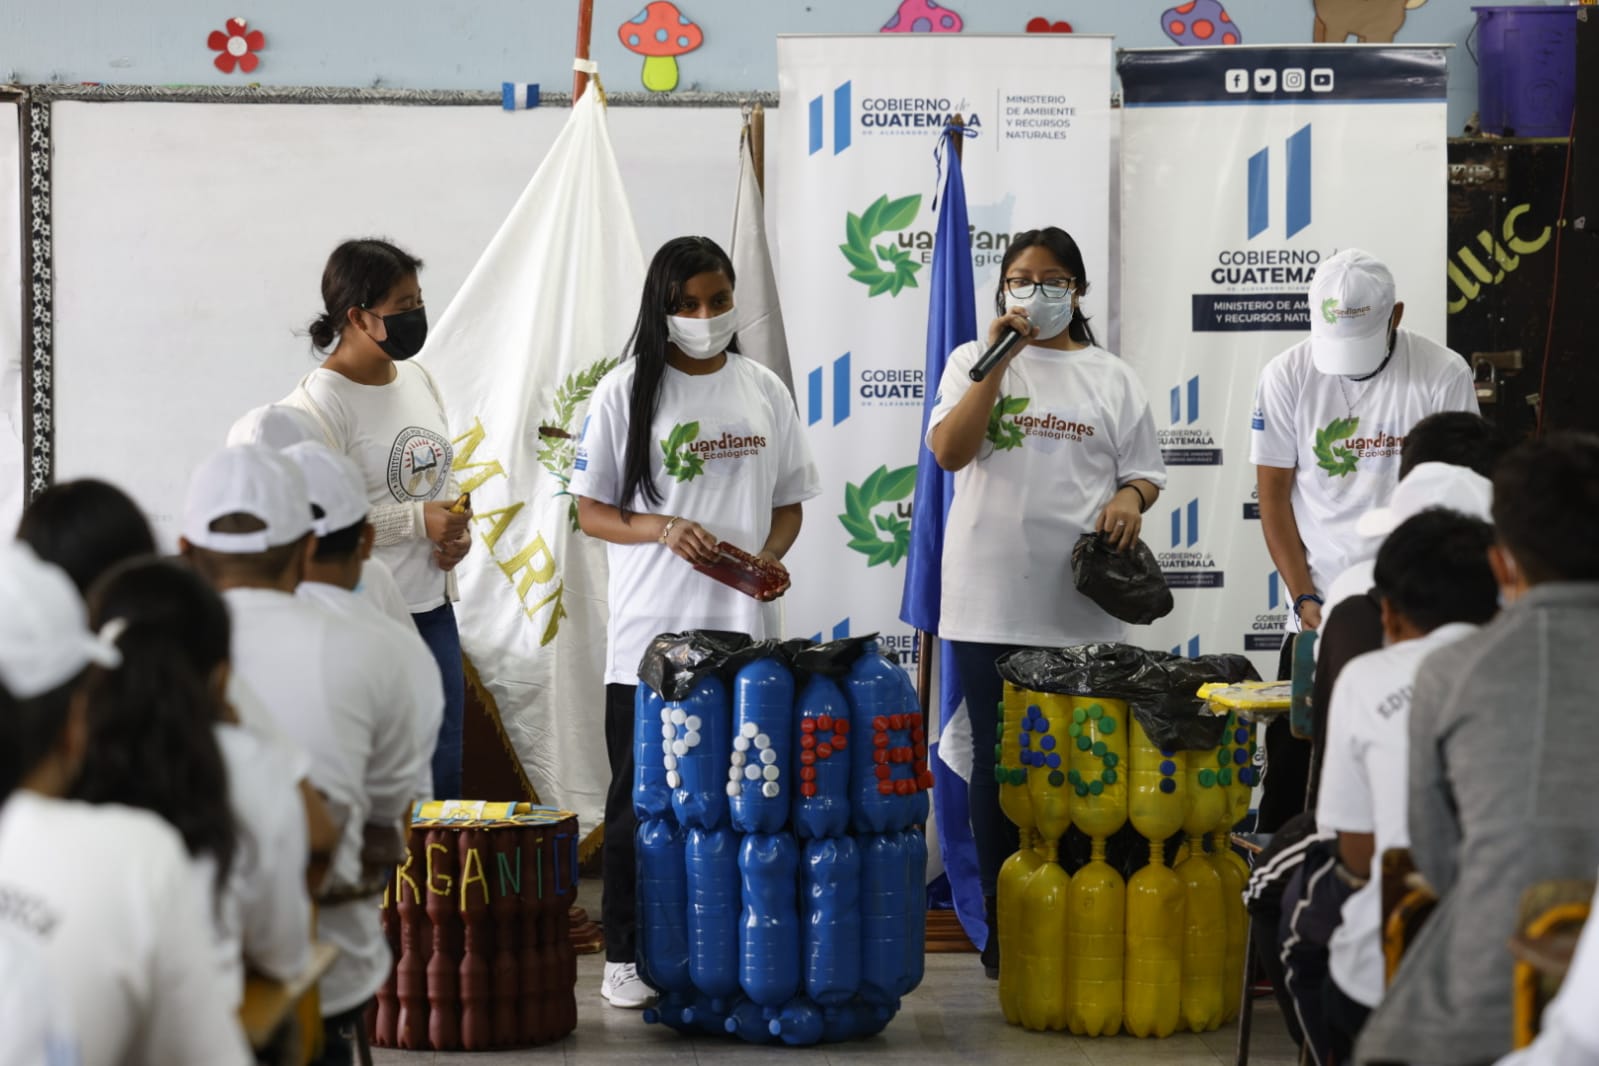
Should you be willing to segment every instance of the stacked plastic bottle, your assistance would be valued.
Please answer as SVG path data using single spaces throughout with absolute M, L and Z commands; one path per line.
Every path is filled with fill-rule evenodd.
M 1126 700 L 1023 688 L 1007 678 L 1000 713 L 996 773 L 1002 810 L 1020 828 L 1021 847 L 1001 868 L 997 888 L 1001 958 L 999 998 L 1006 1021 L 1034 1030 L 1069 1030 L 1076 1035 L 1112 1036 L 1125 1027 L 1134 1036 L 1166 1037 L 1182 1028 L 1196 1032 L 1213 1031 L 1236 1013 L 1244 965 L 1246 915 L 1242 901 L 1248 866 L 1229 847 L 1228 830 L 1247 813 L 1256 774 L 1254 725 L 1237 711 L 1187 700 L 1191 720 L 1186 730 L 1163 730 L 1164 745 L 1153 741 Z M 1097 680 L 1091 654 L 1071 657 L 1072 648 L 1058 667 L 1038 657 L 1014 671 L 1084 688 Z M 1106 860 L 1106 840 L 1128 823 L 1147 841 L 1149 859 L 1126 879 Z M 1109 664 L 1101 671 L 1147 692 L 1159 672 L 1117 656 L 1114 647 L 1096 653 Z M 1090 859 L 1071 873 L 1061 867 L 1061 840 L 1069 825 L 1090 839 Z M 1171 672 L 1191 698 L 1196 664 Z M 1167 842 L 1180 835 L 1176 866 L 1166 865 Z M 1214 664 L 1220 675 L 1243 667 L 1224 660 Z M 1183 744 L 1165 734 L 1183 732 Z
M 883 1029 L 924 974 L 926 844 L 922 829 L 930 808 L 925 725 L 910 679 L 869 641 L 854 640 L 796 652 L 792 644 L 702 672 L 680 699 L 667 699 L 643 682 L 636 697 L 634 805 L 638 827 L 638 962 L 641 975 L 661 996 L 645 1019 L 686 1032 L 734 1035 L 750 1042 L 805 1045 L 867 1037 Z

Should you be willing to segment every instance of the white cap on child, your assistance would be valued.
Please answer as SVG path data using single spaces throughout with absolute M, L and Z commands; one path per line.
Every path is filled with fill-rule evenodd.
M 361 473 L 352 461 L 319 441 L 308 440 L 284 448 L 283 455 L 296 465 L 304 477 L 310 503 L 323 512 L 322 517 L 313 520 L 313 530 L 319 538 L 347 528 L 363 520 L 370 510 Z
M 323 435 L 310 415 L 300 409 L 283 404 L 268 404 L 254 409 L 239 418 L 229 430 L 225 443 L 229 447 L 244 444 L 260 444 L 280 451 L 298 442 L 323 439 Z
M 1357 532 L 1364 537 L 1385 537 L 1405 521 L 1426 510 L 1434 508 L 1446 508 L 1490 523 L 1493 497 L 1492 482 L 1469 468 L 1440 462 L 1428 462 L 1416 465 L 1397 485 L 1386 505 L 1367 512 L 1357 520 Z
M 257 443 L 225 448 L 206 460 L 191 476 L 180 534 L 195 547 L 226 554 L 255 554 L 296 541 L 312 531 L 312 514 L 303 475 L 298 467 L 278 452 Z M 260 530 L 239 533 L 214 531 L 210 525 L 222 517 L 237 514 L 251 516 L 263 524 Z
M 0 601 L 7 605 L 0 613 L 0 683 L 14 699 L 28 700 L 52 691 L 67 683 L 91 664 L 115 668 L 121 661 L 109 626 L 106 637 L 96 637 L 88 628 L 86 607 L 69 577 L 57 566 L 40 560 L 28 544 L 11 541 L 0 543 Z

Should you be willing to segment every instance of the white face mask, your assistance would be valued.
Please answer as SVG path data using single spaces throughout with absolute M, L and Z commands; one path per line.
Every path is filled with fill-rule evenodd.
M 669 339 L 684 355 L 697 360 L 708 360 L 724 352 L 736 331 L 737 324 L 736 311 L 731 309 L 725 313 L 709 318 L 686 317 L 673 315 L 667 318 Z
M 1009 298 L 1008 306 L 1025 308 L 1030 322 L 1039 330 L 1035 340 L 1046 341 L 1056 338 L 1068 328 L 1075 312 L 1075 297 L 1069 295 L 1066 299 L 1055 300 L 1046 298 L 1040 288 L 1026 299 Z

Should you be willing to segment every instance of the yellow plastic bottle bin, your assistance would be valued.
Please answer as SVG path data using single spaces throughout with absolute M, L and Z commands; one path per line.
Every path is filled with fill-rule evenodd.
M 1067 731 L 1069 762 L 1066 785 L 1072 793 L 1071 822 L 1091 839 L 1091 861 L 1072 876 L 1067 938 L 1069 1025 L 1074 1035 L 1107 1036 L 1119 1033 L 1123 1015 L 1126 886 L 1121 874 L 1105 862 L 1106 840 L 1127 822 L 1128 707 L 1124 702 L 1073 697 Z
M 1176 872 L 1164 864 L 1164 842 L 1182 828 L 1189 799 L 1187 784 L 1187 751 L 1157 749 L 1135 719 L 1129 730 L 1129 816 L 1136 830 L 1149 841 L 1149 864 L 1134 873 L 1127 885 L 1124 1014 L 1127 1031 L 1139 1037 L 1168 1037 L 1177 1030 L 1181 1019 L 1183 943 L 1185 931 L 1186 891 Z
M 1230 831 L 1247 815 L 1256 774 L 1252 763 L 1255 750 L 1253 724 L 1235 712 L 1230 712 L 1220 750 L 1228 764 L 1218 772 L 1219 782 L 1229 798 L 1228 809 L 1222 823 L 1211 835 L 1210 859 L 1222 881 L 1226 942 L 1225 962 L 1223 976 L 1224 1002 L 1223 1023 L 1230 1021 L 1238 1014 L 1247 943 L 1248 915 L 1243 899 L 1243 891 L 1250 874 L 1248 865 L 1231 846 Z
M 1023 886 L 1020 1014 L 1023 1027 L 1035 1030 L 1061 1030 L 1068 1025 L 1068 928 L 1074 917 L 1069 903 L 1072 879 L 1058 863 L 1059 841 L 1071 824 L 1071 804 L 1066 772 L 1066 740 L 1072 717 L 1070 697 L 1031 692 L 1020 723 L 1018 758 L 1026 767 L 1027 788 L 1036 829 L 1040 864 Z M 1002 975 L 1005 963 L 1003 944 L 1001 950 Z
M 1028 881 L 1046 861 L 1036 848 L 1038 838 L 1035 829 L 1022 829 L 1022 847 L 1003 864 L 997 878 L 997 913 L 1000 956 L 999 997 L 1006 1022 L 1013 1025 L 1022 1025 L 1022 993 L 1033 977 L 1026 969 L 1024 951 L 1029 934 L 1023 917 Z
M 1222 825 L 1231 803 L 1218 779 L 1220 750 L 1189 752 L 1188 785 L 1193 802 L 1182 827 L 1187 837 L 1187 855 L 1175 869 L 1185 888 L 1186 904 L 1183 970 L 1182 1022 L 1193 1032 L 1204 1032 L 1219 1028 L 1223 1019 L 1227 937 L 1222 881 L 1205 850 L 1205 836 Z
M 1024 848 L 1027 840 L 1027 831 L 1036 827 L 1027 780 L 1026 768 L 1020 758 L 1022 724 L 1033 701 L 1032 695 L 1006 682 L 1003 699 L 999 706 L 1000 723 L 998 743 L 996 749 L 996 777 L 1001 808 L 1008 819 L 1019 828 Z

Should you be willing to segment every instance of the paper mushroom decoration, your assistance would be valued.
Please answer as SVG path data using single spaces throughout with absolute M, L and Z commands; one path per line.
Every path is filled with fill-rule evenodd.
M 903 0 L 896 12 L 882 28 L 881 32 L 926 33 L 957 33 L 963 30 L 963 20 L 959 14 L 942 6 L 934 0 Z
M 669 0 L 653 0 L 636 16 L 619 27 L 618 34 L 622 44 L 628 50 L 645 57 L 642 78 L 645 89 L 656 92 L 671 92 L 680 83 L 677 57 L 697 49 L 703 42 L 703 32 Z
M 1219 0 L 1191 0 L 1162 13 L 1162 27 L 1169 38 L 1179 45 L 1232 45 L 1242 43 L 1242 34 Z

